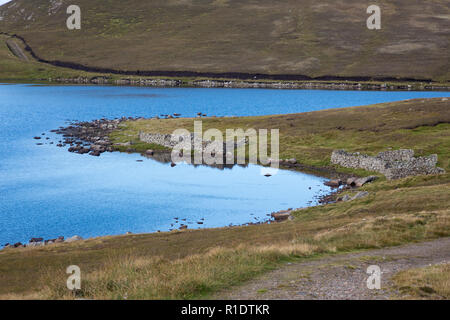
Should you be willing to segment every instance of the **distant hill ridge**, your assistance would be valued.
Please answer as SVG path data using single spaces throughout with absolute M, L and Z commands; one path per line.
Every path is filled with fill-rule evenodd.
M 150 1 L 130 0 L 124 1 L 76 0 L 82 11 L 82 29 L 70 31 L 66 26 L 66 9 L 74 1 L 58 0 L 15 0 L 0 7 L 0 32 L 16 34 L 27 43 L 35 56 L 42 61 L 56 65 L 73 67 L 81 70 L 136 75 L 198 76 L 244 78 L 252 77 L 285 80 L 332 80 L 347 79 L 359 81 L 374 79 L 389 81 L 395 79 L 448 81 L 450 77 L 449 53 L 450 11 L 447 1 L 433 0 L 416 1 L 398 0 L 394 3 L 379 0 L 382 11 L 382 30 L 368 30 L 366 26 L 368 1 L 324 0 L 320 1 L 306 0 L 154 0 Z

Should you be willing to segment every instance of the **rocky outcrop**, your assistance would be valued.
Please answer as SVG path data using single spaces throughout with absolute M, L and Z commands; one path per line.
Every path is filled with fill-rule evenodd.
M 72 242 L 79 241 L 83 240 L 83 238 L 77 235 L 74 236 L 69 238 L 64 242 L 68 242 L 68 243 Z
M 362 154 L 358 152 L 356 153 L 349 153 L 343 150 L 336 150 L 332 153 L 331 160 L 332 163 L 348 168 L 361 169 L 378 172 L 386 176 L 387 179 L 397 179 L 410 176 L 436 174 L 445 173 L 445 170 L 436 166 L 438 158 L 435 154 L 425 157 L 414 157 L 414 151 L 407 149 L 401 149 L 378 153 L 375 157 Z
M 369 176 L 367 177 L 357 178 L 352 181 L 347 185 L 355 187 L 361 187 L 366 184 L 370 182 L 376 181 L 375 180 L 379 177 L 375 176 Z
M 341 201 L 346 202 L 355 200 L 367 197 L 370 194 L 366 191 L 361 191 L 352 196 L 347 194 L 341 197 L 337 198 L 337 201 Z

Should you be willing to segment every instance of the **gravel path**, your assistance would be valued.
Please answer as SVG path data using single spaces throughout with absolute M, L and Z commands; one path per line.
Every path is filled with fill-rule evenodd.
M 20 59 L 26 61 L 28 61 L 28 57 L 26 55 L 22 50 L 17 44 L 14 40 L 12 40 L 10 39 L 5 42 L 14 55 L 18 57 Z
M 300 263 L 291 263 L 267 274 L 240 287 L 235 288 L 219 293 L 214 299 L 241 299 L 245 300 L 260 299 L 284 299 L 288 300 L 331 299 L 366 299 L 374 300 L 393 298 L 397 293 L 392 287 L 391 277 L 397 272 L 407 269 L 427 266 L 446 262 L 450 262 L 450 238 L 443 238 L 434 241 L 389 248 L 342 255 L 338 255 Z M 367 280 L 369 276 L 366 272 L 369 265 L 378 265 L 381 269 L 381 289 L 368 290 L 367 285 Z

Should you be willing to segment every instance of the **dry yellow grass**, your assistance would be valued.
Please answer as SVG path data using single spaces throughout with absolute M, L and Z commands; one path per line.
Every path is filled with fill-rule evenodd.
M 111 256 L 100 269 L 83 276 L 82 290 L 78 291 L 75 296 L 80 298 L 103 299 L 161 299 L 194 298 L 198 292 L 206 292 L 222 287 L 224 283 L 230 283 L 237 284 L 243 279 L 249 278 L 263 271 L 274 267 L 280 259 L 286 259 L 293 256 L 300 257 L 310 256 L 319 250 L 319 246 L 303 243 L 284 243 L 286 244 L 261 246 L 241 245 L 236 248 L 215 247 L 203 254 L 194 254 L 181 259 L 169 260 L 159 256 L 145 257 L 134 255 L 123 255 Z M 66 279 L 62 274 L 57 278 L 50 270 L 41 279 L 46 285 L 35 297 L 46 299 L 73 299 L 74 297 L 65 286 Z
M 412 269 L 400 272 L 396 275 L 395 275 L 393 279 L 398 289 L 401 293 L 401 298 L 406 299 L 441 299 L 450 300 L 450 263 L 447 263 L 434 266 L 423 268 Z

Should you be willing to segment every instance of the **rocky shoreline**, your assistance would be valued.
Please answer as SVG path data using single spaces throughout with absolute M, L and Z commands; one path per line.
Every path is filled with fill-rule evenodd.
M 114 143 L 110 140 L 109 135 L 118 128 L 121 123 L 127 121 L 136 121 L 143 118 L 122 117 L 111 120 L 107 119 L 102 119 L 85 122 L 74 121 L 69 126 L 50 131 L 63 136 L 63 139 L 59 141 L 58 147 L 68 147 L 69 152 L 81 154 L 88 154 L 92 156 L 99 156 L 105 152 L 113 152 L 119 147 L 126 147 L 125 151 L 130 153 L 137 152 L 130 141 L 126 143 Z M 334 168 L 322 167 L 321 168 L 306 166 L 298 162 L 295 158 L 277 160 L 280 167 L 284 169 L 291 169 L 306 172 L 313 172 L 322 176 L 334 177 L 333 179 L 325 181 L 324 184 L 334 190 L 330 193 L 317 199 L 319 206 L 342 201 L 346 202 L 368 197 L 369 193 L 365 191 L 358 191 L 358 189 L 368 183 L 375 181 L 378 176 L 359 177 L 349 174 L 337 173 Z M 263 220 L 255 218 L 254 222 L 245 223 L 239 226 L 275 223 L 293 219 L 292 213 L 300 210 L 304 210 L 310 207 L 289 209 L 267 214 L 268 218 Z M 46 240 L 39 238 L 32 238 L 28 244 L 17 243 L 13 244 L 6 244 L 4 248 L 38 247 L 50 244 L 82 240 L 81 237 L 75 236 L 66 240 L 62 237 L 54 239 Z M 166 163 L 171 162 L 170 157 L 171 151 L 156 152 L 153 150 L 146 150 L 142 155 Z M 188 224 L 185 219 L 174 218 L 175 220 L 171 228 L 167 231 L 181 230 L 185 230 L 189 228 Z M 164 118 L 175 118 L 181 116 L 180 114 L 172 115 L 160 115 Z M 203 225 L 204 219 L 196 224 Z M 227 227 L 238 227 L 231 224 Z M 200 117 L 205 116 L 201 113 L 198 113 Z M 42 139 L 38 136 L 33 139 Z
M 376 175 L 363 178 L 352 177 L 344 181 L 340 179 L 329 180 L 324 183 L 324 185 L 332 187 L 335 191 L 318 199 L 318 206 L 322 206 L 327 204 L 341 201 L 345 202 L 363 198 L 369 195 L 369 193 L 365 191 L 358 191 L 356 190 L 365 184 L 373 181 L 377 179 Z M 28 243 L 16 242 L 18 243 L 6 243 L 3 247 L 3 249 L 30 248 L 42 247 L 55 244 L 68 243 L 84 240 L 81 236 L 75 235 L 75 236 L 65 239 L 63 235 L 56 238 L 44 240 L 44 238 L 31 238 Z M 295 208 L 292 208 L 266 214 L 267 218 L 260 221 L 257 217 L 253 217 L 255 221 L 237 225 L 229 224 L 227 228 L 259 225 L 263 224 L 278 223 L 293 219 L 292 213 L 298 211 L 305 210 L 311 207 Z M 168 232 L 179 230 L 180 231 L 186 230 L 189 228 L 188 224 L 195 224 L 194 222 L 190 222 L 185 218 L 181 218 L 175 217 Z M 342 197 L 338 196 L 342 193 L 350 190 L 357 191 L 352 197 L 347 194 Z M 196 222 L 197 225 L 203 225 L 205 222 L 205 217 Z M 126 232 L 125 235 L 132 235 L 132 232 Z M 161 232 L 159 229 L 157 233 Z
M 50 131 L 63 136 L 56 147 L 68 147 L 69 152 L 81 154 L 87 154 L 98 157 L 103 153 L 116 151 L 119 146 L 129 153 L 137 153 L 131 141 L 123 143 L 114 143 L 110 140 L 109 135 L 118 128 L 121 123 L 127 121 L 136 121 L 144 118 L 123 117 L 111 120 L 104 119 L 82 122 L 73 121 L 69 126 Z M 373 176 L 362 178 L 346 173 L 339 173 L 332 167 L 317 167 L 309 166 L 299 163 L 296 158 L 278 160 L 279 168 L 313 173 L 325 177 L 334 177 L 325 183 L 328 187 L 341 189 L 360 187 L 367 183 L 376 179 L 377 177 Z M 160 162 L 171 163 L 170 150 L 152 150 L 150 149 L 140 153 L 146 157 L 150 157 Z M 319 203 L 328 203 L 333 201 L 337 198 L 332 194 L 319 199 Z M 160 115 L 166 118 L 173 118 L 181 115 L 176 114 L 176 116 L 166 115 Z M 40 139 L 40 137 L 35 137 L 35 139 Z M 177 165 L 172 162 L 172 166 Z
M 67 151 L 80 154 L 88 154 L 92 156 L 99 156 L 105 152 L 113 152 L 114 150 L 112 142 L 110 141 L 109 134 L 119 127 L 119 123 L 134 119 L 132 118 L 127 118 L 123 118 L 111 120 L 105 119 L 96 120 L 88 122 L 74 122 L 70 125 L 66 127 L 60 127 L 59 129 L 51 130 L 51 132 L 62 135 L 63 139 L 55 146 L 60 147 L 69 147 Z
M 320 197 L 318 201 L 320 205 L 324 205 L 337 202 L 346 202 L 355 200 L 363 198 L 368 196 L 370 194 L 366 191 L 358 191 L 358 187 L 359 188 L 366 184 L 374 181 L 379 178 L 376 176 L 360 177 L 356 177 L 352 176 L 345 180 L 339 179 L 334 179 L 324 182 L 324 185 L 331 187 L 334 191 L 327 195 Z M 289 209 L 271 213 L 271 217 L 273 218 L 275 222 L 280 222 L 293 219 L 292 213 L 296 211 L 304 210 L 311 207 L 303 207 L 305 208 Z M 353 191 L 354 195 L 345 194 L 344 196 L 340 196 L 343 192 Z
M 53 239 L 44 240 L 44 238 L 31 238 L 27 244 L 23 244 L 19 242 L 13 244 L 7 243 L 4 245 L 4 249 L 13 248 L 21 248 L 42 247 L 58 243 L 69 243 L 79 241 L 84 239 L 76 234 L 75 236 L 65 239 L 63 236 Z
M 143 118 L 123 117 L 110 120 L 105 118 L 91 121 L 73 121 L 67 126 L 50 131 L 63 136 L 56 147 L 67 148 L 68 152 L 82 154 L 86 154 L 97 157 L 106 152 L 111 152 L 115 151 L 117 147 L 126 147 L 125 151 L 131 153 L 136 152 L 131 142 L 125 143 L 114 143 L 110 140 L 109 135 L 118 128 L 120 124 L 126 121 L 136 121 Z M 335 190 L 331 193 L 317 199 L 319 205 L 323 205 L 340 201 L 351 201 L 368 195 L 368 192 L 358 192 L 355 196 L 351 197 L 347 195 L 339 198 L 339 194 L 345 191 L 356 189 L 374 180 L 378 177 L 372 176 L 363 178 L 357 177 L 347 174 L 340 174 L 331 168 L 319 168 L 306 166 L 299 163 L 293 158 L 291 159 L 280 159 L 279 164 L 281 168 L 287 169 L 313 172 L 323 176 L 332 176 L 336 178 L 327 181 L 323 184 Z M 76 241 L 83 240 L 80 236 L 76 236 L 66 239 L 62 236 L 54 239 L 32 238 L 26 245 L 20 242 L 12 244 L 8 243 L 4 245 L 4 248 L 12 248 L 39 247 L 59 243 L 68 243 Z M 255 221 L 239 225 L 233 225 L 231 224 L 227 227 L 232 227 L 254 225 L 281 222 L 292 218 L 292 212 L 305 209 L 310 207 L 284 210 L 267 214 L 268 219 L 260 220 L 255 217 Z M 170 162 L 170 151 L 155 152 L 154 150 L 148 150 L 141 155 L 153 158 L 158 161 Z M 188 229 L 188 225 L 182 221 L 186 221 L 186 219 L 176 219 L 169 232 L 176 230 L 184 230 Z M 172 118 L 180 116 L 178 113 L 173 116 L 169 115 L 162 115 L 162 117 L 168 118 Z M 44 132 L 41 136 L 34 137 L 35 140 L 41 140 L 45 134 Z M 204 220 L 197 222 L 201 226 L 204 222 Z M 199 113 L 201 117 L 204 114 Z M 43 143 L 36 143 L 40 145 Z
M 110 140 L 109 135 L 118 128 L 121 123 L 128 121 L 136 121 L 145 118 L 139 117 L 135 118 L 131 117 L 124 117 L 111 120 L 109 119 L 103 119 L 81 122 L 73 121 L 69 126 L 50 131 L 63 136 L 63 139 L 58 141 L 57 147 L 68 147 L 69 152 L 80 154 L 87 154 L 97 157 L 106 152 L 112 152 L 120 149 L 129 153 L 136 153 L 137 151 L 133 146 L 132 141 L 121 143 L 114 143 Z M 340 179 L 344 181 L 352 175 L 338 172 L 332 167 L 317 167 L 305 165 L 299 162 L 295 159 L 280 159 L 279 164 L 280 168 L 300 171 L 317 175 L 329 178 Z M 170 155 L 170 150 L 156 150 L 151 149 L 140 152 L 143 156 L 150 157 L 163 162 L 172 162 L 167 155 Z M 171 119 L 181 116 L 179 113 L 172 115 L 162 115 L 153 117 L 156 119 L 164 118 Z M 206 116 L 199 112 L 198 117 Z M 216 167 L 233 167 L 224 165 Z M 35 139 L 42 139 L 38 135 Z
M 40 80 L 56 83 L 91 84 L 102 84 L 133 85 L 175 87 L 179 86 L 188 87 L 197 87 L 254 88 L 303 89 L 365 90 L 450 90 L 449 82 L 439 83 L 433 82 L 432 78 L 417 78 L 382 76 L 340 76 L 322 75 L 316 77 L 298 74 L 270 74 L 235 72 L 218 72 L 178 71 L 122 70 L 100 67 L 89 66 L 74 62 L 53 60 L 51 61 L 39 56 L 22 36 L 1 31 L 0 35 L 4 35 L 21 41 L 30 57 L 36 61 L 46 64 L 76 70 L 101 74 L 100 76 L 68 78 L 49 78 Z M 110 75 L 117 75 L 121 79 L 115 79 Z
M 408 84 L 398 83 L 377 83 L 350 81 L 334 81 L 330 82 L 310 81 L 269 81 L 247 80 L 220 80 L 200 79 L 184 81 L 179 79 L 166 79 L 162 78 L 158 79 L 135 79 L 131 78 L 115 79 L 108 77 L 80 77 L 76 78 L 51 78 L 42 80 L 56 83 L 75 84 L 115 85 L 124 86 L 172 87 L 212 88 L 256 88 L 279 89 L 311 89 L 334 90 L 364 90 L 387 91 L 406 91 L 410 90 L 429 91 L 446 91 L 450 90 L 450 86 L 421 82 Z

